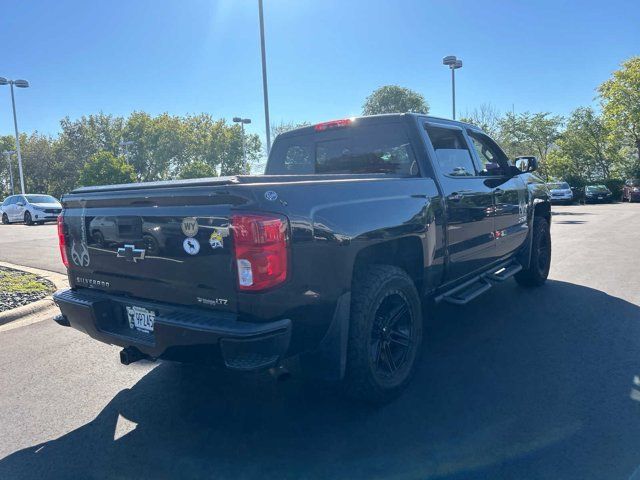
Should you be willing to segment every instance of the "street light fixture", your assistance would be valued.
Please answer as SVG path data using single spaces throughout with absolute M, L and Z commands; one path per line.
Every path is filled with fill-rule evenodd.
M 247 166 L 247 162 L 245 144 L 245 134 L 244 125 L 246 124 L 250 124 L 252 119 L 237 117 L 233 117 L 233 119 L 232 119 L 234 123 L 240 123 L 241 127 L 242 137 L 242 146 L 243 158 L 245 166 Z
M 8 150 L 3 152 L 7 159 L 9 171 L 10 180 L 10 184 L 11 194 L 13 195 L 15 194 L 14 187 L 14 183 L 12 167 L 11 162 L 11 155 L 15 154 L 17 152 L 14 150 Z
M 455 97 L 455 70 L 463 67 L 462 61 L 455 56 L 451 55 L 443 58 L 443 64 L 450 67 L 452 78 L 452 117 L 455 121 L 456 116 Z
M 10 85 L 12 103 L 13 111 L 15 135 L 19 169 L 21 188 L 23 195 L 25 192 L 25 188 L 22 163 L 18 129 L 14 93 L 14 85 L 19 88 L 29 88 L 29 82 L 23 79 L 14 80 L 10 80 L 0 76 L 0 85 Z

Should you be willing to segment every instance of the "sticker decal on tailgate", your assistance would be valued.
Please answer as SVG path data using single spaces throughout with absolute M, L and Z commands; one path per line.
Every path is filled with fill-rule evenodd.
M 75 238 L 72 242 L 71 252 L 71 256 L 73 263 L 80 267 L 85 267 L 89 266 L 90 262 L 90 258 L 88 249 L 86 231 L 86 207 L 83 207 L 82 213 L 80 218 L 81 226 L 81 240 L 79 248 L 76 245 Z

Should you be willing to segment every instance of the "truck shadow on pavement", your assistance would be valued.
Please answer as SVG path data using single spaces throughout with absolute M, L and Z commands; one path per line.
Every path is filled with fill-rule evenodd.
M 232 478 L 451 478 L 628 478 L 640 463 L 639 404 L 631 398 L 634 375 L 640 374 L 640 307 L 587 287 L 551 280 L 541 289 L 525 290 L 510 281 L 464 307 L 438 306 L 427 319 L 424 354 L 410 389 L 394 403 L 377 409 L 347 402 L 332 388 L 315 385 L 296 377 L 282 384 L 265 375 L 239 377 L 223 372 L 186 374 L 180 365 L 160 364 L 130 389 L 120 391 L 93 421 L 55 440 L 21 450 L 0 461 L 0 479 L 61 478 Z

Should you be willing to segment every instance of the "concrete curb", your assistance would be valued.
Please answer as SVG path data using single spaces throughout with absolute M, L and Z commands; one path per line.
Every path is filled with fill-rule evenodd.
M 54 305 L 51 294 L 43 299 L 9 310 L 0 313 L 0 326 L 23 317 L 35 315 L 53 307 Z M 0 261 L 0 266 L 17 270 L 34 274 L 46 279 L 53 283 L 57 291 L 69 287 L 67 276 L 59 273 L 25 266 L 17 265 L 10 263 Z

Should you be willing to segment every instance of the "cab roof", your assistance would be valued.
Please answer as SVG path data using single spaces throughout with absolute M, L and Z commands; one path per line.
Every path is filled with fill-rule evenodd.
M 451 125 L 462 126 L 476 130 L 481 131 L 479 127 L 469 123 L 445 118 L 416 113 L 394 113 L 392 114 L 384 114 L 365 116 L 352 117 L 324 122 L 319 123 L 290 130 L 279 134 L 278 137 L 286 137 L 312 133 L 318 131 L 324 130 L 326 126 L 345 126 L 349 123 L 356 123 L 359 125 L 372 125 L 380 123 L 399 123 L 405 121 L 409 118 L 418 118 L 436 123 Z

